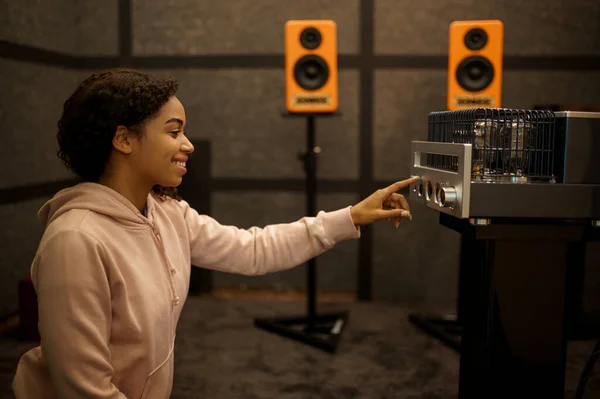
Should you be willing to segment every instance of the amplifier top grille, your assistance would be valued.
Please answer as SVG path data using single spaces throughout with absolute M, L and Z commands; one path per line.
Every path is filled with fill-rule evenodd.
M 470 143 L 472 147 L 472 157 L 471 174 L 473 180 L 520 182 L 527 181 L 554 181 L 555 115 L 552 111 L 499 108 L 477 108 L 466 110 L 431 112 L 428 118 L 428 140 L 434 142 L 457 143 Z M 456 170 L 458 166 L 456 157 L 437 154 L 426 154 L 426 166 L 446 170 Z

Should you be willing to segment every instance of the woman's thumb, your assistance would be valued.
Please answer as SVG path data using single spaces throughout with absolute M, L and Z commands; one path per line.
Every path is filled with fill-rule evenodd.
M 412 216 L 409 211 L 402 209 L 389 209 L 391 210 L 386 210 L 385 217 L 390 218 L 403 218 L 407 219 L 412 220 Z

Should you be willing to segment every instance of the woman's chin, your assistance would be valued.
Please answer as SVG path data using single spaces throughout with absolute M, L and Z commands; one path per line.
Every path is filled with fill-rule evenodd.
M 156 185 L 164 187 L 178 187 L 182 182 L 182 177 L 178 177 L 167 179 L 166 179 L 156 184 Z
M 182 177 L 177 177 L 179 178 L 171 179 L 170 182 L 165 186 L 170 187 L 177 187 L 182 183 L 183 179 Z

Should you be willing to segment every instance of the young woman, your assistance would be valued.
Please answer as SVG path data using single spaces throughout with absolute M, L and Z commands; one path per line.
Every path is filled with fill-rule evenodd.
M 178 86 L 177 81 L 123 68 L 96 73 L 84 80 L 66 102 L 58 127 L 59 158 L 85 182 L 59 192 L 41 208 L 38 215 L 46 228 L 31 267 L 31 274 L 38 297 L 41 345 L 22 355 L 13 383 L 16 398 L 169 398 L 173 377 L 173 352 L 177 322 L 188 292 L 191 264 L 232 273 L 258 275 L 292 268 L 327 250 L 340 241 L 360 237 L 360 226 L 385 218 L 398 224 L 401 218 L 410 218 L 408 205 L 402 195 L 394 193 L 416 179 L 403 180 L 376 192 L 356 205 L 283 224 L 245 230 L 220 224 L 211 217 L 200 215 L 178 196 L 176 190 L 186 172 L 186 163 L 193 147 L 184 133 L 186 118 L 184 108 L 175 95 Z

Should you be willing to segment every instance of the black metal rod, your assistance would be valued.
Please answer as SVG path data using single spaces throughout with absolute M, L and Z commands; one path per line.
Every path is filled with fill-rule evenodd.
M 307 130 L 306 139 L 307 151 L 305 155 L 306 189 L 306 210 L 308 216 L 316 216 L 317 176 L 316 178 L 317 160 L 317 155 L 315 141 L 315 120 L 313 115 L 307 115 Z M 316 258 L 313 258 L 308 261 L 307 272 L 307 316 L 308 318 L 306 327 L 308 331 L 313 331 L 315 327 L 316 313 Z
M 340 340 L 340 335 L 348 319 L 348 312 L 342 312 L 317 315 L 316 305 L 317 301 L 317 284 L 316 257 L 308 260 L 307 275 L 307 315 L 300 317 L 289 317 L 269 319 L 255 319 L 255 326 L 275 333 L 285 337 L 291 338 L 335 354 Z M 306 210 L 306 216 L 316 216 L 317 210 L 317 157 L 320 151 L 315 142 L 315 114 L 293 114 L 294 117 L 302 116 L 307 118 L 306 133 L 306 151 L 300 155 L 300 159 L 303 163 L 305 174 Z M 333 114 L 321 114 L 320 117 Z M 301 329 L 295 328 L 300 325 Z

